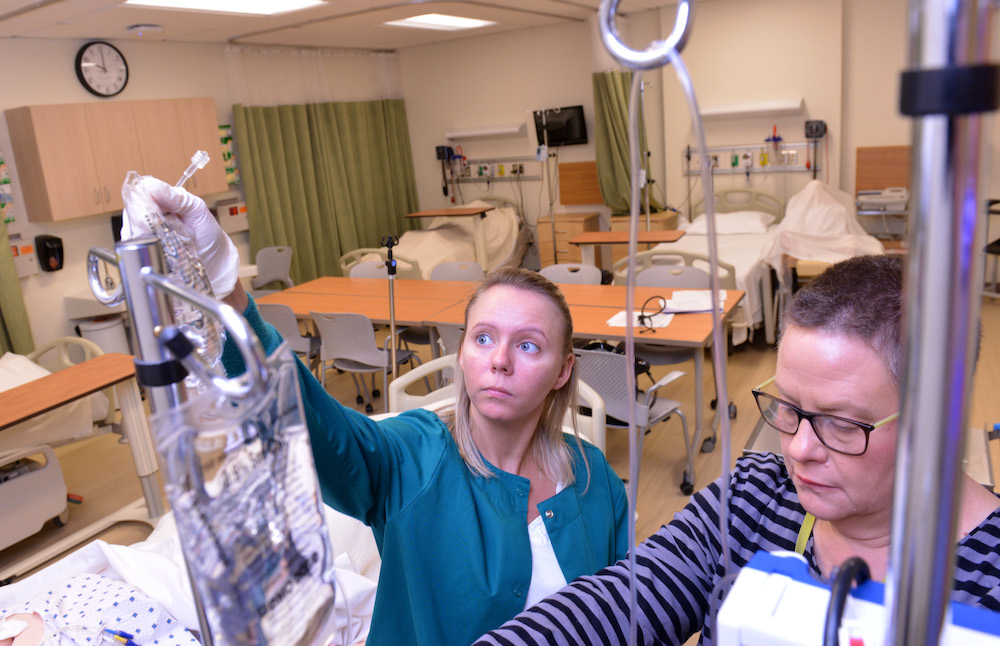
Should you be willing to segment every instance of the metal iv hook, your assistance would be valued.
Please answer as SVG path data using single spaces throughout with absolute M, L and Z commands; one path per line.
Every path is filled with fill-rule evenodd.
M 599 10 L 599 28 L 602 40 L 606 48 L 615 59 L 630 69 L 645 70 L 661 67 L 669 63 L 671 52 L 680 52 L 687 43 L 693 18 L 693 0 L 680 0 L 673 30 L 666 40 L 654 41 L 647 50 L 642 52 L 630 49 L 619 38 L 614 20 L 618 0 L 602 0 Z

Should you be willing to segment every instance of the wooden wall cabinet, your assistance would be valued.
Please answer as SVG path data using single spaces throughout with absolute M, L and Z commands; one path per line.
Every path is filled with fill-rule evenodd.
M 672 212 L 650 213 L 649 230 L 676 230 L 678 222 L 677 213 Z M 623 215 L 621 216 L 612 216 L 610 220 L 610 231 L 629 231 L 630 216 Z M 612 265 L 627 254 L 627 245 L 617 245 L 611 245 Z M 646 213 L 640 213 L 640 231 L 646 230 Z M 648 250 L 656 246 L 651 244 L 638 244 L 638 251 Z
M 537 228 L 537 238 L 540 261 L 542 268 L 557 262 L 581 262 L 581 248 L 575 245 L 570 245 L 568 241 L 581 233 L 600 230 L 599 213 L 560 213 L 555 215 L 555 259 L 554 261 L 552 226 L 548 216 L 543 216 L 538 219 Z M 601 266 L 600 250 L 598 249 L 595 256 L 597 267 Z
M 157 101 L 113 102 L 19 107 L 5 111 L 11 139 L 12 155 L 21 189 L 27 218 L 35 222 L 56 221 L 122 210 L 121 186 L 129 169 L 153 175 L 171 184 L 178 180 L 196 149 L 208 150 L 211 160 L 185 187 L 201 195 L 228 190 L 220 147 L 214 102 L 208 98 Z

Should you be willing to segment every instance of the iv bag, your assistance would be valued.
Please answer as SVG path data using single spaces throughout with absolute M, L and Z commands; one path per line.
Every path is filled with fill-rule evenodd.
M 303 415 L 294 358 L 286 343 L 265 361 L 267 380 L 262 390 L 243 398 L 225 395 L 208 382 L 207 391 L 179 406 L 152 414 L 151 422 L 166 476 L 165 490 L 176 519 L 182 549 L 217 644 L 261 645 L 266 644 L 325 644 L 335 630 L 333 555 L 322 512 L 318 481 Z
M 159 239 L 165 258 L 167 270 L 170 278 L 196 292 L 214 298 L 210 280 L 203 264 L 178 216 L 170 213 L 164 213 L 141 185 L 142 176 L 134 171 L 129 171 L 122 188 L 122 194 L 126 215 L 134 224 L 142 223 Z M 220 363 L 222 352 L 222 329 L 218 321 L 187 302 L 171 296 L 170 300 L 176 323 L 193 344 L 207 366 L 215 370 Z M 190 389 L 203 390 L 204 386 L 195 374 L 189 374 L 184 383 Z

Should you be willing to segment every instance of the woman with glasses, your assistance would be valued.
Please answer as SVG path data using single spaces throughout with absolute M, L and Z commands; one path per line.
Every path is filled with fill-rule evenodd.
M 736 567 L 742 567 L 758 551 L 795 550 L 805 557 L 814 576 L 827 577 L 849 557 L 863 557 L 875 579 L 884 579 L 888 562 L 901 372 L 902 261 L 896 256 L 863 256 L 837 263 L 797 293 L 782 316 L 776 375 L 753 391 L 764 421 L 780 433 L 783 457 L 767 454 L 742 457 L 731 473 L 700 491 L 672 521 L 636 548 L 639 643 L 682 644 L 700 629 L 702 644 L 714 643 L 709 619 L 711 594 L 724 575 L 723 544 Z M 576 581 L 483 638 L 479 644 L 569 644 L 622 643 L 629 632 L 628 560 Z M 956 549 L 954 600 L 1000 611 L 1000 499 L 963 474 Z M 730 530 L 724 538 L 719 533 L 720 487 L 729 487 Z

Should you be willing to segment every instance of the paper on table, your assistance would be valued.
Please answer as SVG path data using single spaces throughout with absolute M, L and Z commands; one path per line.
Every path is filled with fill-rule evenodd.
M 662 300 L 664 312 L 706 312 L 710 311 L 711 297 L 711 290 L 675 290 L 671 299 Z M 719 306 L 721 310 L 724 306 L 727 295 L 725 291 L 719 291 Z
M 650 317 L 649 327 L 658 328 L 665 328 L 671 321 L 674 315 L 669 313 L 660 313 Z M 616 314 L 607 320 L 608 327 L 625 327 L 626 319 L 626 311 L 621 311 Z M 638 318 L 641 312 L 633 312 L 633 323 L 632 327 L 647 327 L 646 324 L 639 323 Z

